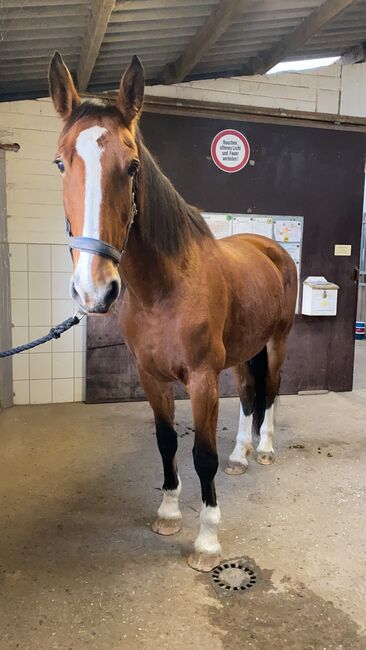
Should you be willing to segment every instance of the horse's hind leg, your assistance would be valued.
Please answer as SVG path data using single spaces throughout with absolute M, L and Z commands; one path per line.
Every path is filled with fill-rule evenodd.
M 280 385 L 280 375 L 281 367 L 285 358 L 287 345 L 287 336 L 283 336 L 270 339 L 267 345 L 267 369 L 265 377 L 265 408 L 264 415 L 259 413 L 257 424 L 257 433 L 259 429 L 260 440 L 256 452 L 256 458 L 257 462 L 263 465 L 268 465 L 273 463 L 275 459 L 275 455 L 273 447 L 274 423 L 274 415 L 275 399 L 278 393 Z
M 248 466 L 247 456 L 252 452 L 252 431 L 253 413 L 255 393 L 255 382 L 254 377 L 250 370 L 249 364 L 246 362 L 237 366 L 233 369 L 237 380 L 237 387 L 240 400 L 240 411 L 239 424 L 235 447 L 229 458 L 228 465 L 225 470 L 226 473 L 231 475 L 241 474 L 245 472 Z
M 172 384 L 163 383 L 158 381 L 139 367 L 139 376 L 148 399 L 154 412 L 158 447 L 162 458 L 164 473 L 163 498 L 157 514 L 157 518 L 152 525 L 152 531 L 162 535 L 171 535 L 181 530 L 182 518 L 179 506 L 179 495 L 181 491 L 181 484 L 178 473 L 175 457 L 177 449 L 177 434 L 174 428 L 174 397 Z

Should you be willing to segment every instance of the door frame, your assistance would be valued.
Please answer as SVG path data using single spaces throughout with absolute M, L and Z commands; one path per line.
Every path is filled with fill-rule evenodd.
M 6 186 L 5 151 L 0 149 L 0 276 L 1 280 L 0 285 L 0 350 L 11 348 L 12 342 L 11 307 L 10 279 L 9 248 L 7 234 Z M 13 405 L 13 383 L 12 362 L 12 358 L 4 358 L 0 360 L 0 410 Z

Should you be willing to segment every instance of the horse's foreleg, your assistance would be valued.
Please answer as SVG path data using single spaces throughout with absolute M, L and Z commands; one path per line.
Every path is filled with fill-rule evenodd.
M 265 380 L 265 393 L 266 407 L 263 422 L 260 428 L 260 440 L 256 452 L 256 456 L 257 462 L 264 465 L 268 465 L 273 463 L 275 459 L 275 453 L 273 447 L 274 423 L 274 415 L 275 399 L 278 393 L 280 385 L 280 372 L 286 353 L 287 336 L 271 339 L 267 344 L 267 351 L 268 365 Z
M 228 465 L 224 471 L 228 474 L 233 475 L 241 474 L 245 472 L 248 466 L 247 456 L 252 452 L 252 433 L 253 411 L 255 392 L 255 385 L 254 378 L 250 371 L 249 364 L 246 362 L 234 368 L 234 372 L 236 376 L 237 387 L 240 400 L 240 411 L 239 424 L 235 447 L 229 458 Z
M 174 428 L 174 402 L 173 385 L 159 382 L 139 367 L 139 376 L 146 394 L 154 412 L 158 447 L 162 458 L 164 473 L 163 498 L 157 514 L 157 518 L 152 525 L 152 531 L 162 535 L 171 535 L 181 530 L 182 517 L 179 505 L 179 497 L 181 490 L 181 484 L 178 473 L 175 457 L 177 449 L 177 434 Z
M 218 411 L 218 379 L 216 373 L 195 373 L 191 374 L 188 385 L 189 393 L 191 398 L 195 432 L 195 438 L 193 450 L 194 465 L 200 480 L 202 497 L 199 534 L 194 543 L 194 552 L 188 557 L 188 562 L 191 567 L 200 571 L 209 571 L 219 563 L 221 555 L 221 548 L 218 538 L 218 528 L 221 516 L 217 501 L 214 480 L 218 466 L 218 457 L 216 447 L 216 431 Z

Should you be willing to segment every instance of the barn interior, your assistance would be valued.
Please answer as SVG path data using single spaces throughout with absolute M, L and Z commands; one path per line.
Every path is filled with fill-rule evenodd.
M 242 232 L 262 232 L 285 245 L 295 261 L 300 289 L 275 413 L 275 464 L 261 467 L 251 455 L 246 474 L 231 477 L 224 471 L 238 431 L 239 402 L 230 370 L 223 372 L 217 433 L 219 460 L 216 487 L 223 515 L 221 527 L 222 563 L 216 572 L 195 572 L 186 564 L 199 523 L 200 485 L 191 460 L 195 426 L 186 392 L 176 385 L 176 413 L 183 527 L 177 535 L 164 537 L 150 530 L 162 495 L 163 472 L 157 447 L 153 414 L 138 380 L 135 363 L 119 330 L 115 313 L 88 317 L 58 339 L 0 361 L 0 648 L 98 650 L 196 647 L 229 650 L 236 645 L 255 650 L 361 650 L 366 647 L 365 526 L 366 304 L 365 152 L 366 148 L 366 6 L 363 0 L 204 0 L 197 5 L 190 0 L 1 0 L 0 11 L 0 351 L 33 341 L 78 310 L 69 292 L 72 263 L 66 237 L 61 178 L 53 161 L 62 124 L 49 97 L 47 72 L 54 49 L 61 52 L 82 98 L 114 103 L 122 74 L 136 53 L 145 67 L 145 101 L 140 126 L 144 141 L 182 196 L 201 209 L 216 238 Z M 249 154 L 235 172 L 219 159 L 214 143 L 225 130 L 240 134 Z M 306 278 L 325 278 L 331 303 L 314 304 L 319 286 Z M 239 564 L 249 568 L 248 583 L 236 582 Z M 219 570 L 229 577 L 220 582 Z

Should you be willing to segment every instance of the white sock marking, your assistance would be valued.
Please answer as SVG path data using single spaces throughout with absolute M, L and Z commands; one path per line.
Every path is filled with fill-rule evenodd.
M 182 486 L 180 479 L 178 475 L 178 487 L 174 490 L 163 490 L 163 499 L 157 513 L 159 518 L 172 520 L 173 519 L 181 519 L 182 515 L 179 506 L 179 496 L 181 492 Z
M 97 141 L 103 134 L 107 132 L 106 128 L 96 125 L 87 129 L 82 130 L 76 140 L 76 150 L 78 154 L 84 162 L 85 170 L 84 222 L 82 236 L 94 238 L 98 239 L 100 235 L 100 208 L 102 200 L 102 193 L 101 184 L 102 174 L 101 157 L 104 150 Z M 92 253 L 80 252 L 78 262 L 75 270 L 75 274 L 78 279 L 78 287 L 84 292 L 88 294 L 93 292 L 93 283 L 91 271 L 93 257 Z
M 248 466 L 247 454 L 252 450 L 252 425 L 253 415 L 245 416 L 241 404 L 240 406 L 240 411 L 239 424 L 235 447 L 229 458 L 233 463 L 237 462 L 243 465 Z
M 265 414 L 264 420 L 260 430 L 260 441 L 256 451 L 263 452 L 273 452 L 273 445 L 272 441 L 274 430 L 274 404 L 268 409 L 266 409 Z
M 198 536 L 194 544 L 195 552 L 211 555 L 221 555 L 221 547 L 218 538 L 218 529 L 221 518 L 221 513 L 218 505 L 214 507 L 204 505 L 203 503 L 200 515 L 200 527 Z

